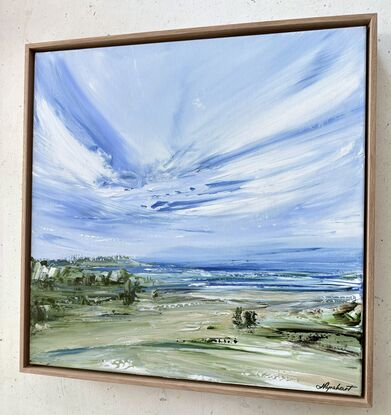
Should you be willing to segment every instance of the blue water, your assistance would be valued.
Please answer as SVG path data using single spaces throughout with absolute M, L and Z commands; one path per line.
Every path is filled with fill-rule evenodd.
M 150 265 L 152 266 L 124 267 L 129 272 L 139 276 L 150 277 L 158 283 L 158 288 L 166 290 L 192 291 L 197 290 L 227 290 L 250 289 L 272 291 L 331 291 L 339 291 L 360 292 L 362 288 L 362 275 L 358 273 L 336 272 L 331 273 L 305 272 L 270 271 L 249 269 L 240 269 L 236 267 L 219 268 L 211 267 L 195 268 L 170 265 Z M 119 267 L 97 267 L 93 269 L 101 271 L 111 271 L 119 269 Z

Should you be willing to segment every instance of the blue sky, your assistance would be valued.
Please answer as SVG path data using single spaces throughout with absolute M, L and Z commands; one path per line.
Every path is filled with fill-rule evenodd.
M 102 255 L 121 254 L 156 261 L 205 263 L 209 261 L 259 260 L 270 252 L 298 252 L 321 248 L 342 252 L 362 252 L 363 228 L 365 104 L 365 27 L 313 31 L 41 53 L 36 54 L 33 171 L 33 214 L 32 255 L 39 258 L 60 258 L 72 255 Z

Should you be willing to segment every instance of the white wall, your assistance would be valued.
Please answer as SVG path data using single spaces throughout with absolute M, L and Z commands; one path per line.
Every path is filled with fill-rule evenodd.
M 372 1 L 350 0 L 319 1 L 315 0 L 146 0 L 28 0 L 0 0 L 0 405 L 0 413 L 5 415 L 30 414 L 164 414 L 245 415 L 249 414 L 304 415 L 369 413 L 373 415 L 391 414 L 391 287 L 389 270 L 391 265 L 391 143 L 389 138 L 391 119 L 391 2 L 387 0 Z M 20 251 L 22 155 L 24 43 L 165 29 L 290 18 L 359 13 L 379 12 L 379 56 L 378 73 L 379 79 L 377 157 L 376 258 L 375 341 L 375 403 L 373 409 L 361 410 L 249 398 L 81 381 L 22 374 L 18 373 L 19 333 Z

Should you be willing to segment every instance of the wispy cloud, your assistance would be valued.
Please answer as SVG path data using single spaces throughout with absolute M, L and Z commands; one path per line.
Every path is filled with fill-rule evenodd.
M 227 259 L 253 258 L 267 247 L 290 249 L 315 247 L 354 248 L 362 250 L 363 227 L 365 83 L 365 27 L 292 33 L 42 53 L 36 55 L 36 86 L 34 128 L 33 205 L 33 255 L 40 257 L 61 257 L 72 252 L 91 255 L 119 253 L 158 260 L 193 259 Z

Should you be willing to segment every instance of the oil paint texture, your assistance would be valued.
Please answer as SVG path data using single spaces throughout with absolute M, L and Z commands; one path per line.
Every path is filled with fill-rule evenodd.
M 30 361 L 35 364 L 176 378 L 355 395 L 361 395 L 361 380 L 365 157 L 366 28 L 346 28 L 36 53 L 35 64 Z

